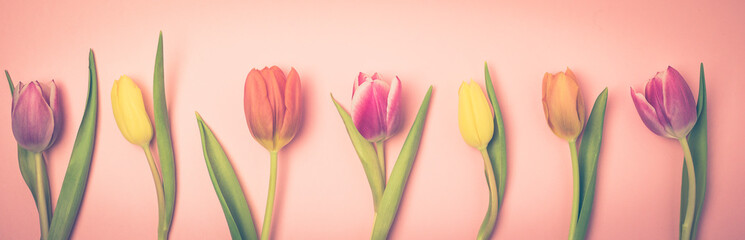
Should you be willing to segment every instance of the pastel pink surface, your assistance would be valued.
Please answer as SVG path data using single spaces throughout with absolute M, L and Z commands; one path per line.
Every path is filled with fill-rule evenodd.
M 399 76 L 402 81 L 402 131 L 386 143 L 389 173 L 428 85 L 435 87 L 421 146 L 390 239 L 474 239 L 489 201 L 480 154 L 462 141 L 457 125 L 457 86 L 469 78 L 483 83 L 483 62 L 488 60 L 505 123 L 508 145 L 508 170 L 506 194 L 493 239 L 565 239 L 569 229 L 572 187 L 571 164 L 567 144 L 554 136 L 545 121 L 540 100 L 542 74 L 573 68 L 589 106 L 606 85 L 610 90 L 589 239 L 675 239 L 678 233 L 682 152 L 677 142 L 654 135 L 639 119 L 628 92 L 629 86 L 640 90 L 648 79 L 668 65 L 675 66 L 697 93 L 699 62 L 705 63 L 709 106 L 709 167 L 706 199 L 700 225 L 700 239 L 733 239 L 745 237 L 745 187 L 742 183 L 745 167 L 738 139 L 745 130 L 743 67 L 745 63 L 745 15 L 740 14 L 745 7 L 741 1 L 575 1 L 571 3 L 531 1 L 509 3 L 422 1 L 355 3 L 340 1 L 307 2 L 185 1 L 114 1 L 2 1 L 0 9 L 0 68 L 8 70 L 15 81 L 56 79 L 62 99 L 64 129 L 48 155 L 52 200 L 56 202 L 83 111 L 87 87 L 87 49 L 95 51 L 100 85 L 98 133 L 90 178 L 72 239 L 155 239 L 157 222 L 156 194 L 144 154 L 121 136 L 113 118 L 109 96 L 113 80 L 126 73 L 140 85 L 147 102 L 151 102 L 153 67 L 158 31 L 164 31 L 166 87 L 175 145 L 178 189 L 171 239 L 227 239 L 230 234 L 205 166 L 194 111 L 199 111 L 228 152 L 248 199 L 258 230 L 263 217 L 269 174 L 269 155 L 250 135 L 244 119 L 242 86 L 249 69 L 277 65 L 287 72 L 293 65 L 301 75 L 305 119 L 294 141 L 280 153 L 278 188 L 273 235 L 278 239 L 364 239 L 370 236 L 373 220 L 372 198 L 364 172 L 329 96 L 329 91 L 349 109 L 351 96 L 349 89 L 359 72 L 379 72 L 384 76 Z M 11 104 L 9 91 L 0 89 L 0 105 L 8 108 L 0 117 L 0 233 L 2 239 L 38 239 L 38 219 L 33 199 L 19 173 L 9 111 Z

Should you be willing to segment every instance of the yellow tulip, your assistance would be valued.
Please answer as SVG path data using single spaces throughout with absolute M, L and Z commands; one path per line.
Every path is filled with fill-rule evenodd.
M 144 148 L 148 146 L 152 138 L 153 132 L 151 123 L 149 117 L 146 112 L 141 92 L 137 85 L 127 76 L 123 75 L 119 80 L 115 80 L 112 88 L 111 97 L 112 106 L 116 122 L 123 136 L 130 142 Z
M 460 133 L 467 144 L 480 150 L 484 149 L 493 137 L 494 129 L 494 119 L 492 113 L 492 109 L 481 88 L 477 83 L 472 81 L 462 83 L 459 90 L 459 99 L 458 114 Z
M 542 100 L 546 119 L 551 130 L 559 137 L 568 141 L 576 141 L 584 126 L 586 113 L 584 102 L 575 77 L 571 70 L 567 68 L 566 72 L 560 72 L 556 74 L 545 73 L 543 80 L 542 95 Z

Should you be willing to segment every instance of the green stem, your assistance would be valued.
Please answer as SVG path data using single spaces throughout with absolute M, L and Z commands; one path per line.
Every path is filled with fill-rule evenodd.
M 157 196 L 158 202 L 159 215 L 158 228 L 158 240 L 168 240 L 168 228 L 165 224 L 165 204 L 164 191 L 162 182 L 161 177 L 152 154 L 150 150 L 149 146 L 142 146 L 148 161 L 153 178 L 156 189 Z
M 270 177 L 268 194 L 267 201 L 261 235 L 261 240 L 268 240 L 270 237 L 271 225 L 274 206 L 274 202 L 276 189 L 277 167 L 277 152 L 273 150 L 270 154 Z
M 36 175 L 37 203 L 39 215 L 41 232 L 40 240 L 47 240 L 49 235 L 49 222 L 47 200 L 46 202 L 47 197 L 45 196 L 46 192 L 44 186 L 44 179 L 47 175 L 43 162 L 43 157 L 41 152 L 34 154 L 36 165 Z
M 380 169 L 381 169 L 381 173 L 383 181 L 383 188 L 385 188 L 386 176 L 386 167 L 385 158 L 384 145 L 384 141 L 380 141 L 375 143 L 375 146 Z
M 499 207 L 498 208 L 499 201 L 495 175 L 493 167 L 490 158 L 486 149 L 480 149 L 483 158 L 487 181 L 489 189 L 489 200 L 490 200 L 487 212 L 477 236 L 478 240 L 490 239 L 492 233 L 495 225 Z
M 573 173 L 573 196 L 571 221 L 569 235 L 569 239 L 574 239 L 575 235 L 576 229 L 579 213 L 579 206 L 580 184 L 579 167 L 577 150 L 576 145 L 576 140 L 574 140 L 569 142 L 570 151 L 571 153 Z
M 696 181 L 694 167 L 690 148 L 687 139 L 684 137 L 679 139 L 681 145 L 683 149 L 684 153 L 685 162 L 687 170 L 689 183 L 688 184 L 689 187 L 687 205 L 685 218 L 682 226 L 682 230 L 681 234 L 680 239 L 685 240 L 691 239 L 691 229 L 693 220 L 696 201 Z

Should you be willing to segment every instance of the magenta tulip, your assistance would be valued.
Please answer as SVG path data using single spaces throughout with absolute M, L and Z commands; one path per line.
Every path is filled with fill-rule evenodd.
M 664 137 L 678 139 L 685 138 L 694 126 L 697 119 L 696 103 L 689 87 L 679 72 L 669 66 L 664 72 L 659 72 L 647 83 L 644 95 L 631 88 L 631 95 L 637 110 L 643 122 L 650 130 L 656 134 Z
M 400 120 L 399 113 L 400 105 L 401 83 L 399 78 L 395 77 L 390 85 L 380 79 L 379 74 L 375 73 L 371 77 L 364 73 L 360 73 L 353 87 L 352 100 L 352 116 L 354 124 L 361 135 L 371 142 L 380 142 L 387 139 L 396 133 L 400 126 Z
M 26 86 L 20 81 L 15 89 L 11 113 L 12 130 L 15 138 L 20 146 L 32 152 L 41 152 L 49 148 L 54 142 L 61 128 L 61 123 L 60 98 L 56 91 L 56 86 L 53 80 L 51 82 L 42 84 L 35 80 Z

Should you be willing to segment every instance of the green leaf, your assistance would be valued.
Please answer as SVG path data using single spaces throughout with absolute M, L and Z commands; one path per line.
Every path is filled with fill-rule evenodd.
M 696 239 L 697 231 L 697 227 L 701 213 L 706 189 L 707 157 L 708 156 L 707 131 L 707 114 L 706 91 L 704 69 L 703 62 L 700 66 L 700 81 L 697 108 L 698 119 L 688 138 L 692 156 L 696 181 L 696 203 L 691 232 L 691 239 Z M 680 221 L 681 227 L 684 222 L 687 203 L 688 187 L 687 167 L 683 164 L 682 184 L 681 195 L 681 206 Z
M 403 145 L 400 153 L 392 170 L 387 187 L 386 187 L 377 212 L 371 239 L 378 240 L 383 240 L 387 238 L 389 231 L 397 213 L 405 187 L 420 145 L 421 139 L 431 97 L 432 87 L 430 86 L 421 105 L 414 122 Z
M 258 239 L 249 207 L 246 200 L 244 193 L 229 159 L 217 139 L 198 113 L 196 113 L 196 116 L 200 131 L 201 139 L 206 165 L 216 193 L 222 207 L 231 233 L 232 239 L 244 239 L 253 240 Z
M 345 125 L 348 134 L 359 157 L 369 182 L 373 197 L 374 208 L 376 212 L 385 187 L 385 181 L 383 173 L 379 165 L 375 149 L 372 144 L 363 137 L 356 128 L 351 117 L 334 98 L 333 95 L 331 97 Z
M 21 174 L 29 189 L 34 199 L 38 210 L 39 200 L 37 194 L 37 184 L 36 179 L 37 179 L 34 153 L 30 152 L 18 145 L 17 148 L 18 157 Z M 45 194 L 44 193 L 48 214 L 47 212 L 48 220 L 51 220 L 52 214 L 50 189 L 46 167 L 46 161 L 42 161 L 42 171 L 43 173 L 42 178 Z M 14 95 L 14 87 L 10 76 L 7 70 L 5 72 L 10 88 L 12 98 Z
M 507 169 L 506 162 L 506 142 L 505 129 L 503 120 L 490 75 L 486 62 L 484 67 L 485 75 L 485 86 L 494 112 L 495 118 L 494 130 L 495 130 L 494 136 L 488 144 L 487 149 L 496 177 L 499 200 L 499 206 L 495 206 L 498 208 L 502 205 L 506 183 L 506 173 Z
M 84 113 L 73 148 L 68 166 L 51 223 L 49 239 L 68 239 L 76 220 L 85 190 L 89 174 L 92 158 L 96 133 L 98 101 L 97 73 L 94 56 L 92 50 L 89 53 L 89 86 L 86 107 Z
M 175 162 L 171 134 L 170 122 L 169 118 L 165 93 L 164 79 L 163 44 L 162 31 L 159 36 L 159 38 L 154 69 L 153 86 L 154 121 L 157 146 L 162 177 L 164 188 L 165 209 L 166 213 L 165 218 L 166 222 L 164 228 L 170 229 L 171 224 L 174 212 L 176 187 Z
M 575 231 L 574 240 L 580 240 L 585 239 L 590 219 L 593 204 L 597 173 L 597 167 L 598 159 L 601 147 L 602 137 L 608 90 L 606 87 L 597 98 L 594 105 L 584 130 L 578 156 L 580 176 L 580 184 L 582 187 L 580 190 L 580 203 L 579 216 Z

